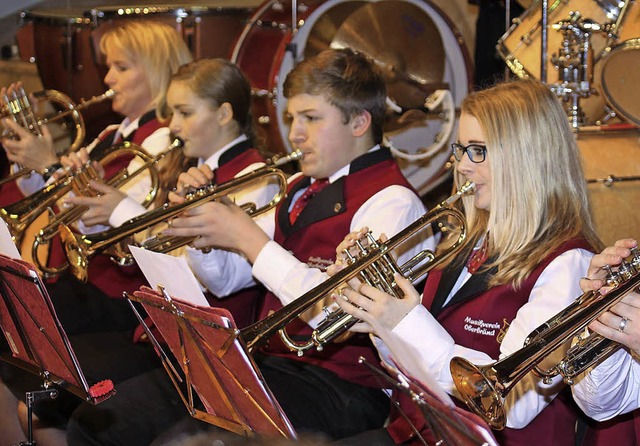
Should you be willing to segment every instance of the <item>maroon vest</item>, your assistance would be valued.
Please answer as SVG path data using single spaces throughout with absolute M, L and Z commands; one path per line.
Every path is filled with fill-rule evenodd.
M 621 415 L 607 421 L 601 422 L 590 421 L 589 423 L 581 446 L 609 446 L 613 445 L 636 446 L 640 446 L 640 410 L 636 410 L 630 413 Z
M 88 269 L 89 281 L 111 298 L 122 298 L 124 291 L 131 293 L 147 283 L 146 279 L 137 265 L 125 266 L 116 265 L 108 255 L 98 254 L 91 258 Z M 155 112 L 149 112 L 140 118 L 139 126 L 128 139 L 134 144 L 141 145 L 147 137 L 165 125 L 158 121 L 155 116 Z M 113 145 L 116 129 L 101 133 L 100 140 L 91 153 L 91 159 L 98 159 L 109 147 Z M 120 156 L 105 166 L 105 178 L 109 178 L 121 170 L 126 168 L 134 156 Z M 57 265 L 67 260 L 60 241 L 57 236 L 52 242 L 49 259 L 50 265 Z
M 301 213 L 293 226 L 289 222 L 288 211 L 294 192 L 310 184 L 309 177 L 302 177 L 290 184 L 287 197 L 277 208 L 277 219 L 274 240 L 295 255 L 298 260 L 323 270 L 334 261 L 336 247 L 350 231 L 350 225 L 354 215 L 364 202 L 383 189 L 392 185 L 411 187 L 386 148 L 358 157 L 350 166 L 350 174 L 339 179 L 325 188 L 313 197 Z M 357 362 L 358 357 L 363 356 L 374 363 L 378 361 L 376 353 L 368 337 L 362 334 L 356 334 L 344 342 L 327 344 L 321 352 L 311 348 L 300 358 L 285 346 L 277 335 L 272 337 L 263 351 L 273 355 L 314 364 L 332 371 L 343 379 L 372 387 L 380 386 L 368 370 Z M 296 319 L 286 327 L 289 335 L 296 340 L 308 340 L 312 329 L 300 319 Z M 264 319 L 270 311 L 283 308 L 275 294 L 267 293 L 260 317 Z
M 484 352 L 493 358 L 499 358 L 501 340 L 517 312 L 528 300 L 532 289 L 541 274 L 551 261 L 561 254 L 571 249 L 580 248 L 591 249 L 584 240 L 569 240 L 563 244 L 538 265 L 517 290 L 510 285 L 500 285 L 487 290 L 486 283 L 490 271 L 483 274 L 474 275 L 456 294 L 448 305 L 441 311 L 431 305 L 438 300 L 437 295 L 444 288 L 447 295 L 460 271 L 461 266 L 454 271 L 446 270 L 435 270 L 430 273 L 426 282 L 422 301 L 423 305 L 436 315 L 438 321 L 454 339 L 455 343 L 468 348 Z M 575 426 L 577 414 L 571 403 L 570 396 L 563 391 L 530 423 L 523 429 L 506 428 L 501 431 L 494 431 L 495 436 L 501 446 L 534 444 L 538 446 L 570 445 L 575 443 Z M 388 427 L 389 432 L 398 444 L 413 438 L 414 434 L 404 418 L 396 416 Z M 415 406 L 403 393 L 397 397 L 403 411 L 408 414 L 415 426 L 421 431 L 426 429 L 422 415 L 417 411 Z M 465 407 L 463 402 L 457 402 L 461 407 Z

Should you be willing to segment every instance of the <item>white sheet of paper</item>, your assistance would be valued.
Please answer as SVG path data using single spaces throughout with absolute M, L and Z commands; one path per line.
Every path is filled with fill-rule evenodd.
M 204 295 L 197 280 L 193 274 L 184 258 L 154 252 L 137 247 L 129 245 L 130 251 L 144 274 L 152 289 L 157 290 L 159 285 L 163 286 L 168 294 L 179 300 L 200 306 L 210 306 Z
M 9 257 L 16 259 L 22 259 L 20 254 L 13 240 L 10 232 L 5 222 L 0 219 L 1 222 L 0 227 L 0 253 Z

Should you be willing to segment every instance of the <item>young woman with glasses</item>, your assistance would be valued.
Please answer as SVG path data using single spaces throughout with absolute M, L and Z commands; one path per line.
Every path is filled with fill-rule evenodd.
M 353 327 L 352 331 L 373 333 L 376 346 L 386 361 L 395 361 L 411 374 L 430 373 L 447 393 L 455 397 L 456 391 L 449 369 L 450 359 L 458 355 L 476 364 L 488 364 L 523 347 L 527 335 L 580 295 L 579 278 L 587 269 L 593 250 L 601 246 L 590 216 L 586 185 L 581 168 L 577 146 L 561 105 L 544 84 L 528 80 L 502 84 L 470 95 L 462 102 L 458 141 L 453 146 L 456 187 L 469 180 L 476 184 L 475 195 L 461 198 L 468 226 L 466 246 L 453 261 L 429 273 L 422 297 L 403 277 L 396 278 L 405 293 L 405 299 L 396 299 L 368 285 L 357 287 L 360 291 L 346 290 L 336 300 L 342 308 L 362 321 Z M 506 397 L 507 428 L 494 434 L 501 445 L 543 445 L 574 444 L 576 414 L 563 391 L 562 379 L 555 379 L 548 386 L 530 372 Z M 405 419 L 395 416 L 385 430 L 375 434 L 382 444 L 403 444 L 416 438 Z M 424 420 L 403 394 L 396 398 L 420 430 L 426 430 Z M 354 233 L 339 246 L 337 253 L 350 246 Z

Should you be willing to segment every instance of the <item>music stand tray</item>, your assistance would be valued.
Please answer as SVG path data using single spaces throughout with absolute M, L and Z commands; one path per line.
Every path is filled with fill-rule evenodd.
M 133 305 L 133 309 L 160 357 L 165 368 L 191 416 L 211 424 L 241 435 L 280 436 L 288 438 L 296 438 L 295 430 L 274 397 L 252 358 L 239 337 L 239 332 L 230 313 L 224 309 L 212 307 L 199 307 L 171 297 L 160 285 L 157 292 L 145 286 L 132 294 L 125 293 L 125 298 L 141 303 L 181 368 L 181 374 L 177 372 L 156 338 Z M 197 394 L 205 410 L 195 407 L 193 391 Z
M 0 326 L 13 355 L 2 354 L 1 359 L 42 377 L 45 389 L 54 384 L 94 404 L 101 402 L 115 393 L 112 382 L 107 380 L 90 385 L 84 375 L 65 332 L 59 321 L 47 292 L 34 267 L 27 262 L 0 255 Z

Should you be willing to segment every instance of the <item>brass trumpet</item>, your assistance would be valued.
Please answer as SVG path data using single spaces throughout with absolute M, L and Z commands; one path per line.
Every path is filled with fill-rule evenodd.
M 0 209 L 0 217 L 5 221 L 14 240 L 19 247 L 22 243 L 25 229 L 40 215 L 55 204 L 55 202 L 72 190 L 76 181 L 86 182 L 86 171 L 82 170 L 78 173 L 70 173 L 53 183 L 17 202 Z M 131 154 L 146 160 L 152 159 L 143 148 L 129 142 L 112 146 L 97 160 L 100 164 L 104 165 L 121 156 Z M 154 171 L 151 171 L 153 185 L 152 190 L 157 188 L 158 181 Z
M 454 357 L 449 365 L 454 383 L 469 408 L 483 418 L 495 429 L 503 429 L 507 423 L 503 399 L 530 370 L 549 384 L 553 377 L 560 375 L 568 385 L 572 385 L 575 377 L 594 364 L 605 359 L 618 349 L 621 345 L 594 333 L 585 336 L 585 328 L 630 293 L 640 291 L 640 251 L 635 249 L 630 262 L 623 262 L 617 272 L 610 271 L 607 283 L 615 288 L 605 295 L 594 291 L 586 292 L 575 300 L 572 304 L 540 326 L 527 337 L 523 348 L 496 362 L 483 366 L 477 366 L 460 357 Z M 549 369 L 543 370 L 539 364 L 556 351 L 567 351 L 562 359 Z M 576 336 L 578 340 L 575 345 L 569 346 Z
M 110 156 L 130 153 L 141 158 L 145 163 L 130 174 L 125 171 L 121 172 L 110 179 L 105 183 L 118 189 L 145 171 L 150 171 L 151 183 L 149 191 L 141 204 L 146 208 L 150 206 L 157 195 L 159 187 L 159 181 L 156 168 L 157 164 L 174 150 L 182 147 L 183 141 L 176 137 L 173 142 L 160 153 L 154 156 L 149 155 L 143 148 L 130 142 L 126 142 L 113 146 L 109 150 Z M 54 215 L 47 225 L 39 231 L 32 246 L 32 256 L 37 267 L 45 277 L 51 277 L 60 274 L 68 268 L 68 263 L 57 267 L 52 267 L 42 264 L 37 254 L 40 247 L 49 243 L 59 231 L 61 225 L 69 225 L 78 220 L 89 208 L 85 206 L 73 206 Z M 90 162 L 73 175 L 72 188 L 82 194 L 82 190 L 88 188 L 89 181 L 98 177 L 97 173 Z M 102 164 L 108 163 L 111 159 L 103 159 Z
M 5 94 L 3 99 L 4 104 L 0 109 L 0 118 L 12 117 L 15 122 L 36 135 L 42 135 L 41 127 L 46 124 L 60 121 L 64 118 L 71 118 L 75 135 L 71 139 L 71 145 L 65 152 L 74 152 L 80 148 L 85 138 L 86 133 L 84 121 L 80 111 L 92 105 L 113 97 L 115 93 L 111 88 L 102 94 L 76 104 L 66 95 L 56 90 L 46 90 L 34 93 L 35 98 L 42 98 L 65 109 L 50 118 L 39 118 L 34 112 L 27 93 L 20 87 L 9 96 Z M 32 173 L 32 169 L 20 168 L 19 170 L 0 180 L 0 185 Z M 15 136 L 6 129 L 1 136 L 5 138 L 11 138 Z
M 76 235 L 65 225 L 60 226 L 62 240 L 67 258 L 70 264 L 71 270 L 75 277 L 84 282 L 88 279 L 88 266 L 89 260 L 93 255 L 111 248 L 117 249 L 115 261 L 122 263 L 122 249 L 115 245 L 132 235 L 147 229 L 157 224 L 175 217 L 188 210 L 203 204 L 232 194 L 245 188 L 254 183 L 259 184 L 270 178 L 274 178 L 279 186 L 279 191 L 269 203 L 258 208 L 247 204 L 243 206 L 248 214 L 254 216 L 260 215 L 276 206 L 286 194 L 287 186 L 287 175 L 277 167 L 302 157 L 302 152 L 295 151 L 281 158 L 272 165 L 267 165 L 252 172 L 219 185 L 211 185 L 200 188 L 186 196 L 186 201 L 182 203 L 173 205 L 166 203 L 162 206 L 129 220 L 119 227 L 89 235 Z M 173 240 L 174 245 L 168 251 L 192 242 L 196 237 L 178 237 Z
M 474 183 L 466 182 L 458 192 L 422 216 L 407 227 L 386 241 L 375 241 L 369 233 L 370 246 L 347 266 L 336 274 L 284 307 L 252 325 L 241 330 L 241 335 L 250 352 L 262 345 L 275 333 L 279 333 L 285 344 L 300 356 L 307 350 L 315 346 L 318 350 L 322 350 L 323 345 L 333 340 L 358 321 L 354 317 L 340 310 L 330 313 L 312 334 L 310 340 L 305 343 L 296 343 L 289 338 L 285 331 L 286 325 L 336 290 L 344 287 L 352 278 L 359 278 L 365 282 L 397 295 L 398 288 L 393 279 L 393 273 L 398 272 L 411 281 L 415 281 L 432 269 L 445 261 L 458 252 L 466 238 L 466 222 L 463 213 L 449 206 L 462 196 L 473 192 L 475 187 Z M 427 228 L 437 222 L 444 239 L 451 243 L 442 250 L 434 253 L 429 250 L 421 251 L 403 265 L 399 267 L 391 255 L 394 249 L 419 232 Z M 443 224 L 445 219 L 452 219 L 456 224 Z

